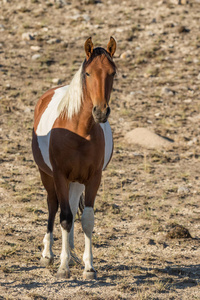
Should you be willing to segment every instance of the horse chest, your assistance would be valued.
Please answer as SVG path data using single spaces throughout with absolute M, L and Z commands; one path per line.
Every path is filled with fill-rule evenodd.
M 49 150 L 50 159 L 53 169 L 57 168 L 63 172 L 67 177 L 71 181 L 78 181 L 82 183 L 82 181 L 87 181 L 97 170 L 101 170 L 103 165 L 105 148 L 104 144 L 104 140 L 103 135 L 100 140 L 87 140 L 75 134 L 64 129 L 53 129 L 52 132 L 50 141 Z
M 105 123 L 100 125 L 103 132 L 103 139 L 99 140 L 89 141 L 78 136 L 74 133 L 62 128 L 57 128 L 50 130 L 47 134 L 43 135 L 38 135 L 37 138 L 39 151 L 41 152 L 43 160 L 48 167 L 53 171 L 52 161 L 57 165 L 64 170 L 65 169 L 71 179 L 78 177 L 87 177 L 102 165 L 102 160 L 103 162 L 102 170 L 106 167 L 111 158 L 113 149 L 113 141 L 112 134 L 110 126 L 108 122 Z

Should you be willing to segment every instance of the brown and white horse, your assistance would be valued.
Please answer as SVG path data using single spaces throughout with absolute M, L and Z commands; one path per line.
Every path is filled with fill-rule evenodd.
M 85 188 L 85 207 L 82 216 L 82 226 L 85 236 L 85 248 L 83 258 L 85 267 L 83 275 L 85 279 L 91 279 L 96 278 L 96 273 L 93 267 L 92 245 L 91 241 L 94 224 L 94 210 L 93 210 L 95 199 L 100 184 L 103 168 L 104 170 L 111 158 L 113 150 L 113 142 L 111 129 L 107 120 L 110 113 L 109 102 L 114 76 L 116 72 L 116 68 L 112 58 L 116 49 L 116 41 L 111 37 L 106 49 L 99 47 L 94 49 L 91 38 L 88 38 L 85 43 L 86 58 L 69 85 L 51 89 L 44 94 L 39 100 L 35 108 L 32 147 L 34 159 L 39 168 L 42 182 L 47 192 L 48 211 L 49 211 L 47 231 L 43 240 L 44 246 L 41 260 L 43 264 L 47 265 L 53 261 L 53 254 L 52 250 L 53 238 L 53 228 L 55 216 L 60 205 L 60 220 L 62 235 L 62 249 L 60 258 L 61 262 L 57 275 L 60 277 L 69 277 L 70 248 L 74 249 L 73 228 L 73 222 L 78 209 L 79 201 Z

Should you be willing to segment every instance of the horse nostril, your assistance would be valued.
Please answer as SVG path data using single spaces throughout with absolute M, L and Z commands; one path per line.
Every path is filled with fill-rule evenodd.
M 93 108 L 93 112 L 95 112 L 97 110 L 97 106 L 94 106 Z

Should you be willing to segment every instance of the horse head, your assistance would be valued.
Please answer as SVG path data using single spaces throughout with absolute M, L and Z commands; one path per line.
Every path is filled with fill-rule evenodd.
M 85 61 L 83 65 L 84 80 L 84 84 L 87 97 L 91 100 L 93 108 L 92 109 L 92 113 L 95 123 L 105 123 L 110 113 L 109 101 L 113 84 L 114 77 L 116 73 L 116 67 L 114 63 L 112 58 L 115 52 L 116 48 L 116 43 L 113 37 L 110 37 L 110 40 L 107 46 L 107 51 L 103 48 L 99 47 L 95 48 L 93 46 L 92 39 L 88 38 L 85 43 L 85 47 L 86 57 Z

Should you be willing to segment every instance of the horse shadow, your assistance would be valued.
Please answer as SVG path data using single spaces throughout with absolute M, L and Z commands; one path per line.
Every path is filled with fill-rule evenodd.
M 134 284 L 139 287 L 143 285 L 143 284 L 147 284 L 152 285 L 159 281 L 161 284 L 166 285 L 172 286 L 173 288 L 180 289 L 184 289 L 198 285 L 200 281 L 200 264 L 194 265 L 195 264 L 187 265 L 183 266 L 175 265 L 168 266 L 164 268 L 156 268 L 136 266 L 128 266 L 124 264 L 121 264 L 117 266 L 106 265 L 102 268 L 115 274 L 108 276 L 114 281 L 120 278 L 125 278 L 125 273 L 124 275 L 122 271 L 129 272 L 132 274 L 134 280 Z M 167 293 L 167 288 L 166 291 Z
M 199 284 L 200 272 L 200 264 L 194 265 L 181 266 L 175 265 L 168 266 L 164 268 L 153 268 L 138 266 L 128 266 L 124 264 L 120 264 L 115 266 L 107 264 L 102 267 L 100 272 L 97 273 L 97 280 L 92 280 L 92 281 L 80 279 L 79 277 L 74 279 L 56 279 L 50 283 L 53 287 L 64 283 L 69 287 L 77 287 L 86 286 L 89 288 L 97 287 L 116 286 L 117 282 L 121 279 L 127 278 L 127 274 L 129 273 L 128 277 L 132 276 L 132 280 L 128 284 L 132 285 L 132 289 L 134 290 L 136 285 L 138 289 L 139 288 L 146 284 L 153 286 L 156 282 L 165 285 L 166 288 L 162 291 L 167 293 L 171 287 L 178 289 L 184 289 L 196 286 Z M 27 282 L 15 284 L 15 281 L 1 283 L 1 286 L 7 287 L 11 286 L 15 288 L 23 288 L 29 291 L 36 288 L 44 287 L 46 284 L 46 282 L 41 282 L 32 280 L 28 284 Z M 44 269 L 44 267 L 39 266 L 35 266 L 25 267 L 15 266 L 15 273 L 19 273 L 23 271 L 28 272 L 35 270 Z M 52 276 L 56 276 L 53 273 Z

